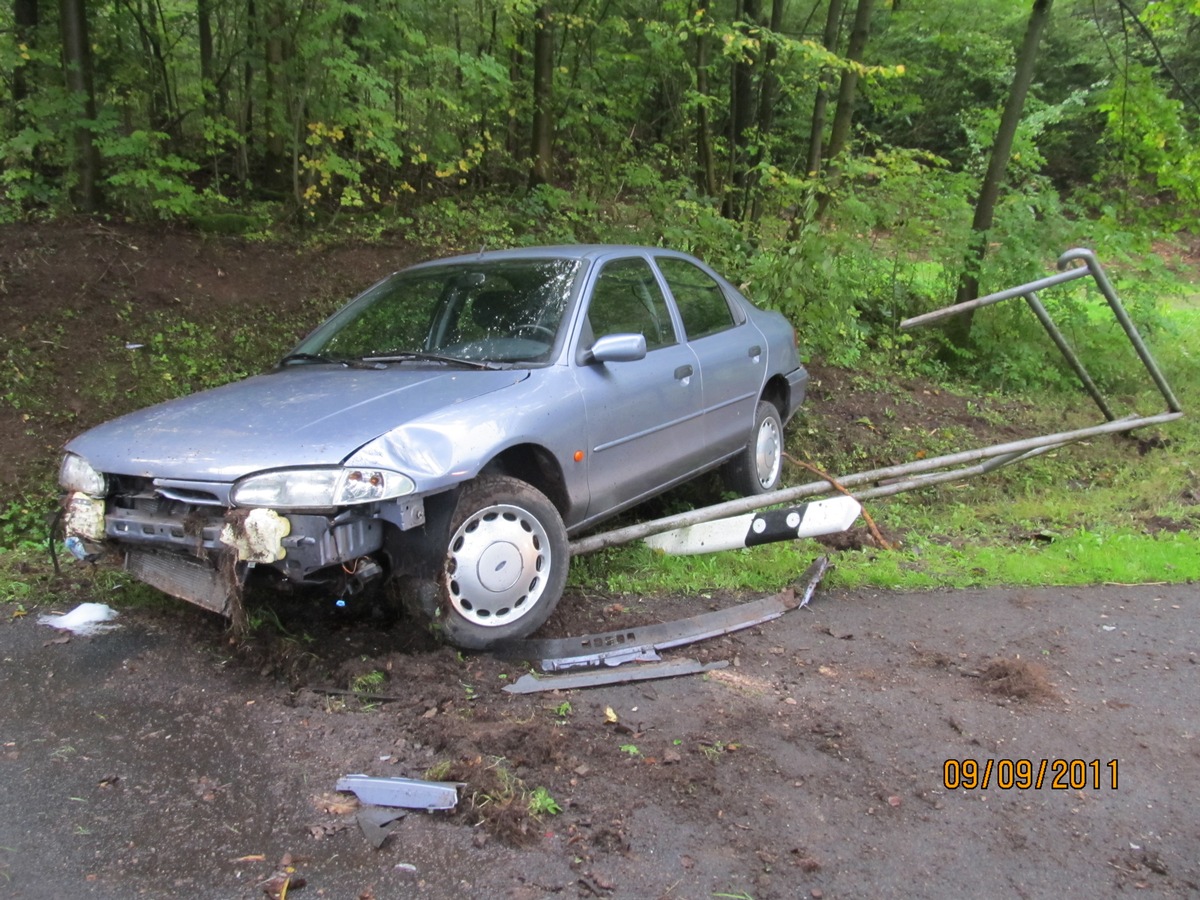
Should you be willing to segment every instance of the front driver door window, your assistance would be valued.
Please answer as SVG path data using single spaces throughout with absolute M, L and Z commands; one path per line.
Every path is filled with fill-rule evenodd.
M 664 483 L 680 479 L 691 472 L 704 451 L 701 405 L 701 385 L 696 358 L 686 344 L 680 342 L 660 287 L 648 262 L 640 256 L 606 262 L 596 277 L 591 290 L 576 358 L 576 375 L 587 408 L 588 440 L 589 519 L 656 492 Z M 628 362 L 588 363 L 586 352 L 595 340 L 608 334 L 644 334 L 648 352 L 644 359 Z

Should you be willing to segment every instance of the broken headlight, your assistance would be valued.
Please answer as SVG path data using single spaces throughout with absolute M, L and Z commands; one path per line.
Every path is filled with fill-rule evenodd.
M 65 453 L 60 468 L 59 483 L 66 491 L 83 493 L 95 497 L 104 497 L 107 492 L 107 481 L 104 475 L 91 466 L 84 458 L 73 453 Z
M 231 493 L 232 502 L 239 507 L 265 507 L 291 509 L 314 508 L 327 508 L 386 500 L 410 494 L 415 490 L 415 484 L 409 477 L 393 471 L 378 469 L 328 467 L 272 471 L 248 476 L 235 484 Z

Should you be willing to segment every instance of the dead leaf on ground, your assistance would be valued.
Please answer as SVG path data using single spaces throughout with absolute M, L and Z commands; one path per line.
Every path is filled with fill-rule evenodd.
M 312 802 L 315 808 L 326 813 L 337 816 L 349 815 L 357 810 L 359 806 L 359 802 L 356 796 L 338 793 L 339 794 L 326 793 L 314 798 Z

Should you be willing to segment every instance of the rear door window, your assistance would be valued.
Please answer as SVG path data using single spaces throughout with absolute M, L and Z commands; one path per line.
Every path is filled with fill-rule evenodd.
M 675 299 L 688 339 L 693 340 L 728 329 L 736 324 L 732 310 L 719 284 L 709 275 L 693 264 L 685 260 L 672 257 L 659 257 L 656 261 Z

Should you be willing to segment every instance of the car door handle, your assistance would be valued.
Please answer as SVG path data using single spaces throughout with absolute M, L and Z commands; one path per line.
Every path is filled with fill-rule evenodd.
M 676 380 L 683 380 L 689 378 L 693 375 L 693 367 L 689 364 L 678 366 L 674 371 L 674 376 Z
M 756 358 L 760 356 L 762 352 L 761 346 L 755 345 L 750 347 L 748 351 L 748 356 L 752 358 Z

